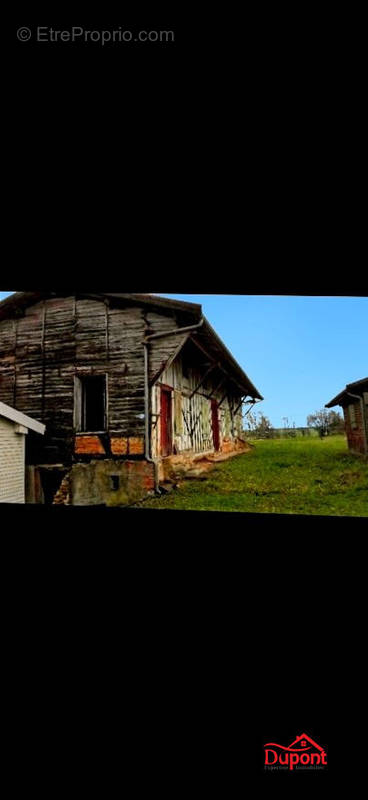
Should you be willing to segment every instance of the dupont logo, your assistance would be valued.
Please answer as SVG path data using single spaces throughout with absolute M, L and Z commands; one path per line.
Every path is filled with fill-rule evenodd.
M 264 745 L 265 751 L 265 757 L 264 770 L 313 770 L 318 769 L 323 770 L 327 765 L 327 755 L 325 749 L 318 744 L 310 737 L 304 733 L 299 736 L 288 746 L 281 745 L 274 742 L 269 742 Z

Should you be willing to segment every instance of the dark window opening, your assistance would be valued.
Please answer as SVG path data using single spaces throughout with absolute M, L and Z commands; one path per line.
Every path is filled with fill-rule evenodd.
M 110 476 L 111 480 L 111 488 L 114 492 L 115 491 L 119 490 L 120 486 L 120 476 L 116 475 L 112 475 Z
M 82 378 L 81 383 L 82 394 L 81 401 L 81 431 L 86 431 L 90 432 L 97 431 L 104 431 L 106 428 L 105 412 L 106 406 L 106 378 L 103 374 L 102 376 L 90 376 Z

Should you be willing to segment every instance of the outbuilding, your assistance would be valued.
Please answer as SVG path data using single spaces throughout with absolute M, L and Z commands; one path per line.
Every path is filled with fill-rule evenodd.
M 26 436 L 30 430 L 42 435 L 45 431 L 45 425 L 24 414 L 0 401 L 0 502 L 15 503 L 25 503 L 25 464 Z
M 349 448 L 352 452 L 364 455 L 368 454 L 368 377 L 347 385 L 344 389 L 326 405 L 326 409 L 339 405 L 343 408 L 346 434 Z

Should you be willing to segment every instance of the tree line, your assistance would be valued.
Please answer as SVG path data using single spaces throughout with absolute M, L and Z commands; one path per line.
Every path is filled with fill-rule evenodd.
M 268 417 L 260 412 L 248 412 L 244 419 L 245 425 L 245 431 L 249 433 L 256 438 L 293 438 L 299 435 L 310 435 L 312 431 L 316 431 L 320 438 L 330 435 L 344 433 L 344 420 L 340 413 L 332 410 L 322 409 L 307 416 L 307 428 L 295 427 L 295 422 L 290 427 L 288 417 L 283 418 L 284 425 L 283 429 L 273 427 Z

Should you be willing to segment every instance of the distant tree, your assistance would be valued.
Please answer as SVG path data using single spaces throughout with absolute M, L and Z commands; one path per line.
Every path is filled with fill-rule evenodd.
M 308 415 L 307 422 L 308 427 L 312 427 L 318 430 L 319 435 L 321 438 L 331 433 L 338 433 L 344 431 L 344 421 L 342 417 L 338 412 L 332 411 L 327 411 L 326 409 L 322 409 L 312 414 Z
M 327 435 L 328 431 L 328 419 L 329 415 L 326 409 L 322 409 L 307 416 L 307 423 L 308 427 L 312 427 L 318 430 L 319 435 L 321 438 Z
M 344 433 L 345 429 L 344 420 L 343 416 L 338 412 L 331 410 L 329 413 L 329 430 L 331 434 Z
M 246 424 L 249 431 L 253 433 L 256 430 L 257 426 L 257 413 L 248 412 L 245 418 Z
M 261 413 L 260 418 L 258 422 L 257 430 L 259 435 L 266 438 L 272 438 L 273 433 L 273 429 L 269 419 Z
M 264 415 L 260 413 L 255 412 L 253 413 L 249 412 L 246 417 L 248 429 L 254 436 L 262 438 L 272 438 L 273 434 L 273 428 L 271 424 L 269 419 Z

